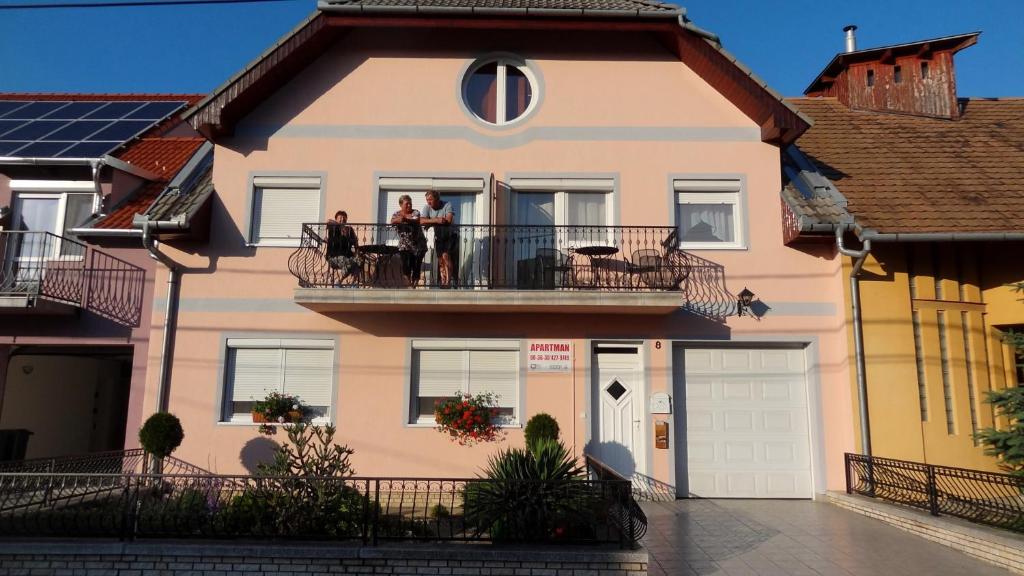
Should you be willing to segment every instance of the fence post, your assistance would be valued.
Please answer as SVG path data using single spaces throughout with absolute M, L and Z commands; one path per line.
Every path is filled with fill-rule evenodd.
M 847 494 L 852 494 L 851 473 L 851 453 L 844 453 L 844 462 L 845 484 Z
M 866 456 L 867 479 L 868 487 L 868 495 L 873 498 L 876 497 L 876 489 L 874 473 L 874 465 L 873 456 Z
M 362 522 L 362 544 L 367 545 L 369 538 L 369 532 L 370 490 L 370 481 L 368 478 L 364 483 L 364 496 Z
M 939 516 L 938 494 L 934 466 L 926 464 L 927 485 L 927 493 L 929 504 L 929 511 L 934 516 Z
M 380 478 L 375 479 L 375 488 L 373 504 L 372 525 L 372 545 L 377 547 L 378 543 L 379 522 L 380 508 Z

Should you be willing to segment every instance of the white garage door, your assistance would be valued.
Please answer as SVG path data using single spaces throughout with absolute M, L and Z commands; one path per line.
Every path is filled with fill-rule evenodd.
M 812 498 L 812 489 L 806 381 L 803 351 L 790 349 L 686 349 L 683 363 L 686 409 L 686 458 L 689 494 L 699 497 L 737 498 Z

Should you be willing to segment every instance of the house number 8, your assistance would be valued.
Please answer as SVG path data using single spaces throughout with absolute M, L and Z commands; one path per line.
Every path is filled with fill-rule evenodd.
M 655 346 L 655 348 L 660 350 L 662 347 L 662 345 L 660 341 L 656 341 Z

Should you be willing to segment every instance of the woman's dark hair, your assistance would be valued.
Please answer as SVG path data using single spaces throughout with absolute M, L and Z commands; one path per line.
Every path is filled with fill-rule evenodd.
M 335 213 L 335 218 L 340 215 L 346 217 L 344 218 L 348 218 L 347 212 L 343 210 L 340 210 Z

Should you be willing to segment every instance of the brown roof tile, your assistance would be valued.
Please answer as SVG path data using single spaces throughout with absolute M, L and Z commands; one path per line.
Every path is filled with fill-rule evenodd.
M 967 99 L 961 119 L 956 121 L 849 109 L 834 98 L 797 98 L 789 101 L 814 119 L 815 125 L 798 140 L 797 145 L 838 188 L 848 201 L 848 209 L 859 224 L 883 232 L 956 232 L 1017 231 L 1024 229 L 1024 187 L 1019 176 L 1024 173 L 1024 99 Z

